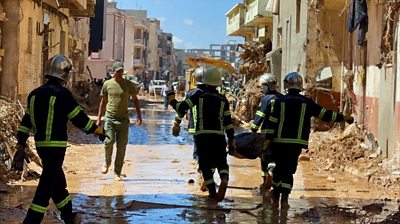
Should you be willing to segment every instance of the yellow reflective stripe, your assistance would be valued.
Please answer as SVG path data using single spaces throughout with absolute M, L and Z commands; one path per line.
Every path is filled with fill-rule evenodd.
M 178 115 L 180 114 L 176 114 L 175 119 L 180 120 L 180 121 L 184 118 Z
M 196 130 L 196 135 L 199 134 L 217 134 L 224 135 L 224 132 L 223 131 L 213 130 L 198 130 L 197 132 Z
M 187 131 L 191 134 L 195 133 L 196 129 L 195 131 L 195 128 L 191 128 Z
M 273 113 L 274 112 L 275 100 L 276 99 L 272 99 L 270 102 L 271 106 L 270 112 Z
M 210 179 L 204 182 L 207 186 L 208 185 L 214 183 L 214 179 Z
M 202 98 L 200 98 L 199 101 L 199 112 L 198 110 L 199 114 L 199 130 L 203 130 L 204 129 L 203 118 L 203 105 L 204 101 L 203 103 L 204 99 Z
M 36 141 L 35 143 L 36 147 L 67 147 L 67 141 Z
M 194 127 L 193 129 L 196 130 L 197 122 L 197 106 L 194 106 L 192 109 L 192 116 Z
M 337 116 L 337 113 L 335 112 L 332 113 L 332 117 L 331 121 L 335 121 Z
M 78 115 L 81 110 L 82 110 L 80 106 L 77 106 L 74 110 L 70 112 L 67 116 L 69 119 L 72 119 Z
M 274 123 L 277 123 L 278 121 L 278 119 L 274 117 L 270 116 L 269 118 L 269 122 L 270 121 Z
M 268 169 L 273 168 L 277 167 L 276 166 L 276 163 L 274 162 L 270 162 L 267 167 Z
M 228 169 L 224 169 L 222 170 L 221 170 L 217 173 L 222 174 L 229 174 L 229 170 Z
M 46 141 L 50 141 L 52 132 L 52 127 L 54 116 L 54 106 L 56 99 L 56 97 L 55 96 L 51 96 L 49 102 L 49 106 L 48 110 L 47 119 L 45 136 Z
M 281 183 L 282 188 L 285 188 L 291 190 L 292 189 L 292 185 L 285 183 Z
M 229 111 L 225 111 L 224 114 L 224 116 L 231 116 L 231 112 Z
M 276 187 L 279 187 L 280 186 L 282 182 L 280 181 L 281 182 L 276 182 L 272 181 L 272 185 Z
M 191 100 L 189 99 L 185 100 L 185 101 L 189 106 L 191 109 L 193 106 L 193 104 Z
M 295 139 L 281 138 L 275 138 L 274 137 L 273 142 L 280 143 L 286 143 L 301 144 L 306 146 L 308 145 L 308 141 L 299 139 Z
M 278 136 L 276 137 L 280 138 L 282 133 L 283 125 L 285 117 L 285 103 L 283 102 L 281 102 L 281 106 L 280 110 L 281 108 L 280 115 L 280 121 L 278 131 Z
M 267 133 L 266 129 L 261 129 L 260 132 L 262 134 L 267 134 Z
M 225 130 L 232 129 L 233 129 L 233 124 L 231 124 L 224 127 Z
M 326 111 L 326 110 L 324 107 L 323 110 L 322 108 L 318 117 L 319 119 L 323 119 L 322 118 L 324 115 Z
M 298 129 L 298 133 L 297 138 L 300 139 L 301 139 L 302 135 L 303 128 L 305 115 L 306 110 L 306 106 L 308 106 L 304 103 L 302 103 L 301 114 L 300 113 L 300 118 L 299 122 L 300 121 Z
M 69 194 L 65 199 L 60 202 L 56 204 L 56 207 L 59 209 L 64 207 L 68 202 L 72 200 L 72 199 Z
M 223 124 L 224 110 L 225 102 L 221 102 L 220 109 L 219 117 L 220 119 L 220 129 L 223 130 L 224 126 L 223 128 Z
M 262 171 L 261 172 L 261 176 L 264 177 L 266 176 L 266 172 Z
M 273 129 L 266 129 L 265 132 L 267 134 L 274 134 L 275 132 L 275 130 Z
M 265 113 L 261 112 L 262 111 L 257 111 L 256 114 L 257 115 L 264 118 L 265 117 Z
M 261 127 L 253 123 L 251 124 L 251 128 L 255 129 L 259 129 L 257 128 Z
M 37 130 L 36 127 L 34 115 L 34 109 L 35 97 L 34 94 L 31 98 L 30 102 L 30 106 L 29 111 L 30 111 L 30 115 L 32 126 L 34 132 L 35 134 Z
M 90 129 L 93 125 L 94 124 L 92 120 L 89 119 L 88 123 L 86 125 L 82 130 L 86 132 Z
M 20 125 L 18 129 L 18 131 L 28 134 L 30 133 L 30 129 L 24 126 Z
M 48 208 L 35 204 L 32 203 L 30 207 L 30 209 L 36 212 L 43 213 L 45 213 L 47 209 Z

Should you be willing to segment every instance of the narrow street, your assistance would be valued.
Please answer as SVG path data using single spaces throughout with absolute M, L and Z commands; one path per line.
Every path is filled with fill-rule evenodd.
M 68 151 L 64 164 L 64 170 L 67 178 L 68 188 L 73 197 L 74 211 L 81 213 L 82 223 L 230 223 L 369 223 L 383 220 L 386 216 L 397 209 L 396 195 L 391 195 L 382 190 L 375 189 L 343 173 L 329 174 L 335 181 L 327 180 L 328 174 L 321 171 L 310 161 L 301 161 L 295 180 L 294 188 L 289 201 L 291 206 L 289 210 L 283 211 L 273 207 L 267 197 L 260 196 L 258 188 L 261 181 L 258 160 L 240 160 L 229 157 L 230 171 L 230 182 L 225 200 L 217 205 L 206 203 L 206 192 L 201 192 L 198 183 L 198 177 L 192 157 L 192 139 L 184 129 L 179 137 L 174 137 L 170 134 L 174 113 L 171 108 L 165 112 L 159 102 L 147 103 L 143 108 L 144 122 L 141 127 L 131 125 L 129 142 L 123 172 L 124 178 L 122 182 L 114 181 L 112 168 L 106 175 L 101 174 L 100 169 L 103 162 L 103 145 L 94 137 L 74 130 L 70 139 L 71 146 Z M 8 224 L 21 222 L 33 196 L 38 180 L 14 182 L 7 193 L 0 193 L 0 222 Z M 49 209 L 43 223 L 62 223 L 58 218 L 54 205 L 50 203 Z M 366 212 L 362 213 L 361 208 L 366 205 L 383 203 L 383 209 L 370 212 L 371 217 L 366 217 Z

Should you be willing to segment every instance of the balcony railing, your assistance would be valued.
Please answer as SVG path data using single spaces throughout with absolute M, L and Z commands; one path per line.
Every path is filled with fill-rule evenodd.
M 254 1 L 249 1 L 249 3 L 246 7 L 246 12 L 244 24 L 247 25 L 255 25 L 264 24 L 268 22 L 272 23 L 272 13 L 267 11 L 266 10 L 266 6 L 268 2 L 268 0 L 252 0 Z
M 245 36 L 249 35 L 254 32 L 251 28 L 247 27 L 244 26 L 245 12 L 245 6 L 241 3 L 234 5 L 234 7 L 227 13 L 226 14 L 227 18 L 226 19 L 227 35 L 230 36 Z

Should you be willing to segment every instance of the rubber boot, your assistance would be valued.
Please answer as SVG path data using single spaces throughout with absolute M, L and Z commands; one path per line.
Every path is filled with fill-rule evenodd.
M 206 185 L 208 190 L 209 195 L 208 196 L 208 200 L 216 200 L 216 188 L 215 183 L 210 184 Z
M 221 181 L 216 198 L 217 201 L 220 202 L 224 199 L 228 185 L 228 178 L 222 178 Z
M 274 204 L 279 204 L 280 193 L 275 189 L 274 189 L 270 191 L 271 195 L 271 199 Z
M 289 194 L 285 193 L 283 193 L 281 197 L 281 209 L 289 209 L 290 207 L 289 202 L 288 204 L 288 200 Z

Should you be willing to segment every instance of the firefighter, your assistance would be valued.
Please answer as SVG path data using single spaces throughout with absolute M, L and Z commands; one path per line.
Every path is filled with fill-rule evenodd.
M 261 125 L 261 133 L 266 135 L 266 126 L 267 122 L 263 120 L 265 117 L 269 118 L 269 114 L 267 110 L 267 107 L 271 100 L 283 95 L 277 91 L 277 81 L 276 76 L 270 73 L 264 73 L 259 79 L 259 85 L 261 86 L 261 90 L 265 95 L 261 100 L 260 105 L 257 112 L 253 122 L 251 126 L 251 132 L 256 133 L 259 129 Z M 261 170 L 262 170 L 261 174 L 263 182 L 260 186 L 260 191 L 263 192 L 270 189 L 272 184 L 272 177 L 273 169 L 275 164 L 271 161 L 271 155 L 270 151 L 264 153 L 260 156 L 261 164 Z
M 72 213 L 72 205 L 71 198 L 68 192 L 65 176 L 62 167 L 67 145 L 67 123 L 69 119 L 77 127 L 87 133 L 93 133 L 99 135 L 99 140 L 104 141 L 105 136 L 104 131 L 101 127 L 97 127 L 91 119 L 85 114 L 68 89 L 64 87 L 68 80 L 72 65 L 71 61 L 63 55 L 56 55 L 48 60 L 44 77 L 48 79 L 46 83 L 31 92 L 28 97 L 28 107 L 22 120 L 17 133 L 17 150 L 13 160 L 13 169 L 20 171 L 23 169 L 24 159 L 26 154 L 25 150 L 27 147 L 26 141 L 30 133 L 33 133 L 37 152 L 43 164 L 43 170 L 41 174 L 35 195 L 23 223 L 35 224 L 41 222 L 49 204 L 50 197 L 61 212 L 61 217 L 65 223 L 73 223 L 76 215 Z
M 219 202 L 224 199 L 229 179 L 229 167 L 227 163 L 227 154 L 226 149 L 227 143 L 225 139 L 225 132 L 228 138 L 228 145 L 229 151 L 235 151 L 234 129 L 231 119 L 231 113 L 229 110 L 229 103 L 225 96 L 219 94 L 216 88 L 222 84 L 221 79 L 221 73 L 217 67 L 210 67 L 205 69 L 202 81 L 206 86 L 204 91 L 198 91 L 194 94 L 181 102 L 177 102 L 174 98 L 170 103 L 177 112 L 172 132 L 174 136 L 178 136 L 180 131 L 180 124 L 183 117 L 189 109 L 196 107 L 197 114 L 194 118 L 195 124 L 195 143 L 197 148 L 199 163 L 199 168 L 202 172 L 203 178 L 207 187 L 209 195 L 209 199 Z M 217 194 L 212 170 L 215 166 L 217 168 L 221 181 Z
M 284 88 L 288 91 L 286 95 L 277 98 L 271 101 L 267 109 L 270 113 L 267 123 L 266 140 L 264 144 L 264 150 L 268 149 L 271 144 L 272 153 L 276 166 L 274 170 L 273 177 L 271 197 L 274 203 L 278 203 L 280 198 L 281 208 L 289 208 L 288 198 L 293 186 L 293 175 L 296 171 L 298 163 L 298 158 L 303 148 L 307 149 L 310 131 L 311 117 L 315 117 L 327 122 L 346 122 L 350 124 L 354 121 L 353 117 L 348 115 L 344 116 L 340 113 L 335 112 L 324 108 L 317 104 L 311 99 L 299 94 L 303 89 L 303 78 L 296 72 L 290 72 L 284 79 Z

